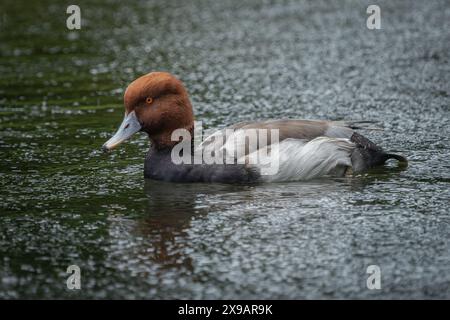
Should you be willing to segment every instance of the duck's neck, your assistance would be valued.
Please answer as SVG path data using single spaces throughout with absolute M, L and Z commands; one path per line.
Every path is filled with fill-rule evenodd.
M 164 150 L 168 149 L 170 150 L 177 144 L 182 141 L 182 137 L 177 140 L 173 141 L 172 138 L 172 134 L 173 130 L 171 131 L 165 131 L 162 133 L 149 136 L 149 138 L 152 144 L 152 146 L 158 150 Z M 194 128 L 194 124 L 188 126 L 183 128 L 179 128 L 175 129 L 175 130 L 179 129 L 184 129 L 188 131 L 190 135 L 189 136 L 190 141 L 193 141 Z

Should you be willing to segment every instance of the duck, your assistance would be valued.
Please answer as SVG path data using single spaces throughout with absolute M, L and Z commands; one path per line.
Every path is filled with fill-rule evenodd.
M 152 72 L 139 77 L 129 84 L 124 93 L 125 116 L 117 131 L 102 147 L 104 151 L 109 152 L 138 132 L 146 133 L 150 141 L 150 147 L 145 158 L 144 167 L 144 178 L 172 182 L 245 183 L 300 181 L 328 176 L 341 177 L 362 173 L 374 167 L 381 166 L 389 159 L 394 159 L 405 167 L 409 161 L 402 155 L 389 153 L 356 131 L 359 128 L 350 122 L 339 121 L 287 119 L 275 119 L 240 122 L 216 131 L 199 143 L 195 142 L 196 132 L 193 108 L 187 91 L 181 80 L 167 72 Z M 208 154 L 216 159 L 225 159 L 229 161 L 200 161 L 195 157 L 199 154 Z M 251 143 L 249 137 L 256 137 L 257 143 Z

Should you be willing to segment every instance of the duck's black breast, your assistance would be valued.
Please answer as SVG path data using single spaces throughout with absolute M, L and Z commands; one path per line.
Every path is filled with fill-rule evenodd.
M 228 183 L 256 183 L 260 182 L 261 175 L 257 169 L 241 164 L 175 164 L 171 158 L 171 149 L 165 149 L 161 150 L 151 147 L 145 159 L 144 170 L 144 177 L 150 179 L 173 182 L 205 182 Z

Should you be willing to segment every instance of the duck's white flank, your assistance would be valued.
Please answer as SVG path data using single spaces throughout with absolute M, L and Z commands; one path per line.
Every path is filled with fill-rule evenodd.
M 328 175 L 333 175 L 342 176 L 345 172 L 347 168 L 352 166 L 351 159 L 351 154 L 355 146 L 350 140 L 343 138 L 318 137 L 308 142 L 297 139 L 287 139 L 280 142 L 276 148 L 272 148 L 272 152 L 278 152 L 278 169 L 275 174 L 262 175 L 262 179 L 267 182 L 295 181 L 311 179 Z M 253 163 L 255 163 L 255 157 L 261 158 L 258 153 L 263 152 L 266 154 L 267 150 L 259 150 L 250 154 L 248 157 L 253 158 Z M 255 165 L 263 167 L 264 163 Z

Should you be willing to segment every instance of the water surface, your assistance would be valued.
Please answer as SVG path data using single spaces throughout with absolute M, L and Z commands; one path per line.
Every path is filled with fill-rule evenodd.
M 144 1 L 129 3 L 121 1 L 78 1 L 82 14 L 82 30 L 67 31 L 65 5 L 56 1 L 3 1 L 0 5 L 0 298 L 346 298 L 450 298 L 450 215 L 449 211 L 450 153 L 450 6 L 448 1 L 378 1 L 382 14 L 382 30 L 367 30 L 366 23 L 368 1 L 244 1 Z M 405 154 L 411 162 L 406 170 L 397 170 L 394 163 L 364 175 L 340 179 L 322 179 L 306 182 L 242 186 L 199 184 L 172 184 L 143 180 L 143 161 L 149 142 L 142 134 L 109 155 L 99 149 L 119 125 L 123 114 L 122 97 L 125 86 L 136 77 L 154 70 L 165 70 L 180 76 L 189 90 L 197 118 L 208 128 L 220 128 L 238 121 L 275 118 L 371 120 L 380 130 L 361 131 L 388 150 Z M 72 292 L 66 288 L 66 268 L 74 263 L 82 269 L 82 290 Z M 366 289 L 366 267 L 373 264 L 381 266 L 382 290 Z

